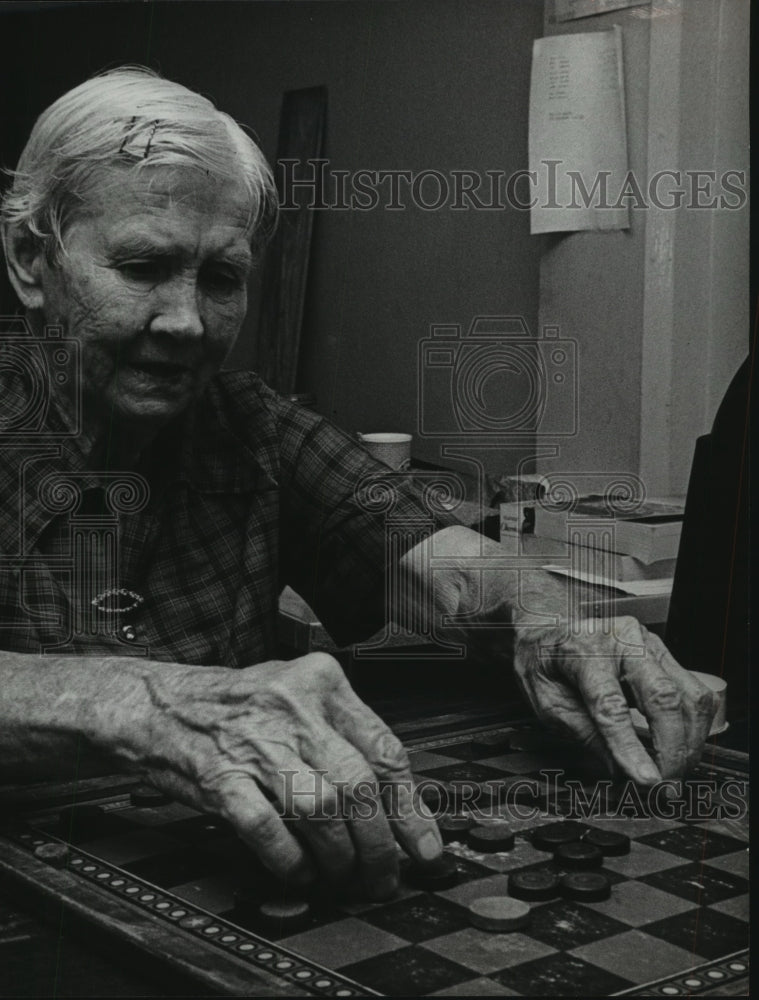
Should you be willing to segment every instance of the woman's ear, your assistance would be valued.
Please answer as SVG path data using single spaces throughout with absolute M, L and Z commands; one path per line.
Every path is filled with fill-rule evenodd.
M 23 225 L 6 225 L 2 233 L 9 278 L 22 304 L 29 310 L 43 310 L 44 298 L 42 280 L 45 264 L 44 248 L 41 241 L 33 236 Z

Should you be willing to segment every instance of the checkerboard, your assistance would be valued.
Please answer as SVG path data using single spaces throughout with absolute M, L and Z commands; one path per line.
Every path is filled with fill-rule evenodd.
M 283 995 L 370 996 L 548 996 L 687 995 L 704 993 L 748 976 L 748 833 L 745 809 L 745 776 L 736 759 L 706 762 L 697 776 L 710 794 L 710 809 L 675 819 L 627 808 L 615 785 L 608 816 L 585 817 L 587 824 L 628 834 L 632 841 L 629 855 L 604 858 L 603 870 L 612 882 L 611 898 L 603 902 L 580 903 L 561 900 L 531 904 L 530 925 L 520 932 L 492 933 L 471 927 L 466 907 L 475 897 L 506 894 L 509 872 L 555 866 L 552 857 L 531 844 L 531 831 L 568 813 L 572 804 L 567 777 L 590 798 L 598 783 L 568 754 L 561 754 L 562 771 L 558 776 L 556 748 L 534 737 L 534 746 L 478 757 L 470 733 L 427 739 L 408 748 L 414 774 L 447 790 L 461 782 L 492 789 L 521 788 L 512 803 L 497 808 L 517 833 L 512 851 L 482 855 L 456 840 L 445 848 L 456 862 L 456 885 L 440 891 L 425 893 L 404 882 L 396 898 L 384 903 L 318 897 L 307 925 L 296 933 L 278 932 L 235 904 L 235 890 L 244 884 L 263 898 L 276 898 L 277 890 L 225 824 L 177 804 L 135 809 L 123 792 L 103 800 L 104 819 L 96 835 L 74 838 L 67 870 L 105 896 L 117 897 L 179 938 L 192 937 L 212 958 L 223 953 L 281 981 Z M 30 852 L 41 843 L 62 838 L 55 808 L 37 808 L 4 831 L 7 840 Z M 517 731 L 506 726 L 494 732 L 508 738 Z

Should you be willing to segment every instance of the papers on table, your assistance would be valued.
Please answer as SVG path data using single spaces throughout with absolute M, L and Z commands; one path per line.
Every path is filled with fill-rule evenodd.
M 560 565 L 548 564 L 541 567 L 546 571 L 558 574 L 590 584 L 603 587 L 634 596 L 652 596 L 671 593 L 673 578 L 620 581 L 610 579 Z

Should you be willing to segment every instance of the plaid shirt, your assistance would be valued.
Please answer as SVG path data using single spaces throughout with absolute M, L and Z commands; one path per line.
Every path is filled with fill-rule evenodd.
M 179 419 L 162 431 L 141 458 L 137 473 L 94 472 L 52 406 L 40 433 L 19 443 L 3 432 L 23 408 L 7 384 L 0 391 L 0 648 L 27 653 L 142 655 L 161 661 L 244 666 L 275 656 L 278 595 L 287 582 L 309 602 L 338 643 L 345 644 L 373 634 L 384 622 L 386 523 L 369 492 L 359 496 L 356 485 L 367 475 L 386 472 L 349 437 L 319 416 L 280 398 L 250 372 L 225 372 L 216 377 L 201 398 Z M 407 476 L 396 498 L 394 514 L 417 526 L 430 523 L 430 515 Z M 112 588 L 125 588 L 145 599 L 140 606 L 117 614 L 91 606 L 98 594 L 101 606 L 136 604 L 131 595 L 101 596 Z M 416 540 L 411 529 L 395 555 Z M 436 528 L 454 522 L 437 516 Z

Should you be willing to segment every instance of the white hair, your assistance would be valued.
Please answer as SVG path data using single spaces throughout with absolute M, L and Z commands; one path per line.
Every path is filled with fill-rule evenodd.
M 24 227 L 43 244 L 49 260 L 57 260 L 64 251 L 64 231 L 84 202 L 88 187 L 98 171 L 119 166 L 139 170 L 149 167 L 192 166 L 223 180 L 242 181 L 249 197 L 249 232 L 253 249 L 260 248 L 276 225 L 277 197 L 271 171 L 258 146 L 229 115 L 219 111 L 208 99 L 141 66 L 125 66 L 97 75 L 64 94 L 38 117 L 15 171 L 9 171 L 13 181 L 0 203 L 0 223 Z

